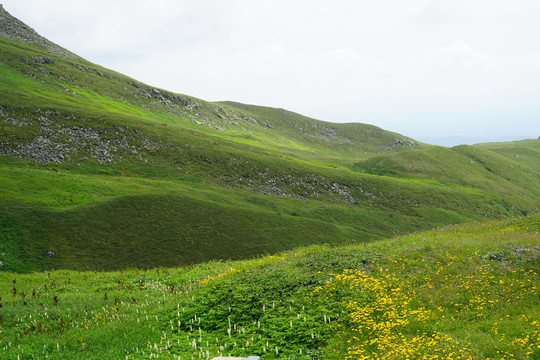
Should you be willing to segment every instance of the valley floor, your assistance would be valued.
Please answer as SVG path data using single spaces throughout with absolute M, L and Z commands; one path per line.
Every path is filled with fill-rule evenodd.
M 205 359 L 217 356 L 239 356 L 258 355 L 265 359 L 540 359 L 540 215 L 483 224 L 466 225 L 354 246 L 332 248 L 317 246 L 250 260 L 233 262 L 212 262 L 185 268 L 166 268 L 112 272 L 88 272 L 62 271 L 28 274 L 0 273 L 0 348 L 4 359 Z

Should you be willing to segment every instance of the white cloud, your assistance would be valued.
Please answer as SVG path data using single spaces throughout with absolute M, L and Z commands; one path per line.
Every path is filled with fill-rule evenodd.
M 431 23 L 437 22 L 437 23 L 460 22 L 458 23 L 470 22 L 474 23 L 496 21 L 520 14 L 523 9 L 534 5 L 534 1 L 518 0 L 511 1 L 503 0 L 454 0 L 450 1 L 427 1 L 423 9 L 418 15 L 418 19 Z
M 445 69 L 453 67 L 458 67 L 471 68 L 480 70 L 493 67 L 497 59 L 493 56 L 490 56 L 472 48 L 469 44 L 462 40 L 458 40 L 438 48 L 428 50 L 419 55 L 424 62 L 430 63 L 435 66 Z

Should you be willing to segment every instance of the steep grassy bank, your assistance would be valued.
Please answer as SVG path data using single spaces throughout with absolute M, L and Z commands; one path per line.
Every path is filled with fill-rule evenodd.
M 97 272 L 60 271 L 22 275 L 0 273 L 0 346 L 6 358 L 92 359 L 115 358 L 141 359 L 157 357 L 167 359 L 207 358 L 221 353 L 227 355 L 261 355 L 263 359 L 282 358 L 313 359 L 425 359 L 538 359 L 540 355 L 540 300 L 538 296 L 540 285 L 540 216 L 455 227 L 361 245 L 335 248 L 313 247 L 242 262 L 213 262 L 186 268 Z
M 177 179 L 156 179 L 117 175 L 118 167 L 101 166 L 102 174 L 78 173 L 58 166 L 33 168 L 16 161 L 0 170 L 0 196 L 4 199 L 0 207 L 1 240 L 0 251 L 5 253 L 2 270 L 20 272 L 51 269 L 108 270 L 136 267 L 177 266 L 217 259 L 241 259 L 311 244 L 342 244 L 371 241 L 403 232 L 409 232 L 459 222 L 511 215 L 516 212 L 509 204 L 488 193 L 429 181 L 386 178 L 378 176 L 346 174 L 340 179 L 342 186 L 338 195 L 354 201 L 339 201 L 331 197 L 325 184 L 337 184 L 322 176 L 309 178 L 310 184 L 321 194 L 314 198 L 297 198 L 257 194 L 247 189 L 233 189 L 215 185 L 185 175 Z M 51 250 L 55 257 L 48 257 Z

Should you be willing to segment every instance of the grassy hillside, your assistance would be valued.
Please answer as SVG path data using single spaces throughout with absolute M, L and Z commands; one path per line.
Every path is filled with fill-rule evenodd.
M 125 76 L 80 59 L 65 58 L 39 50 L 36 46 L 6 39 L 0 36 L 1 61 L 0 70 L 3 79 L 4 105 L 19 106 L 29 106 L 32 99 L 32 108 L 51 108 L 75 111 L 82 106 L 84 115 L 96 111 L 133 116 L 171 124 L 177 124 L 206 133 L 259 147 L 265 147 L 298 156 L 313 153 L 310 157 L 327 157 L 328 150 L 341 150 L 336 154 L 357 153 L 378 153 L 420 146 L 414 140 L 366 124 L 333 124 L 301 116 L 287 111 L 230 103 L 211 103 L 184 95 L 175 94 L 143 84 Z M 22 109 L 16 109 L 19 116 Z
M 293 198 L 282 196 L 260 195 L 246 189 L 230 189 L 201 182 L 197 180 L 145 179 L 114 175 L 79 174 L 64 170 L 22 168 L 17 163 L 0 171 L 1 195 L 4 200 L 1 205 L 2 233 L 3 271 L 27 271 L 64 268 L 73 269 L 114 269 L 181 265 L 216 259 L 237 259 L 316 243 L 339 244 L 371 240 L 389 236 L 398 231 L 411 231 L 484 217 L 488 214 L 497 217 L 512 213 L 497 198 L 478 192 L 413 181 L 406 182 L 366 175 L 362 183 L 345 195 L 357 198 L 356 202 Z M 48 250 L 55 253 L 54 259 L 47 256 Z M 447 202 L 447 208 L 438 207 Z M 321 198 L 325 189 L 321 186 Z
M 1 11 L 1 35 L 15 30 L 17 37 L 0 37 L 0 253 L 4 253 L 1 271 L 26 272 L 56 269 L 104 270 L 184 265 L 215 259 L 241 259 L 312 244 L 343 244 L 368 241 L 450 224 L 536 213 L 540 200 L 536 143 L 521 143 L 522 158 L 509 157 L 494 147 L 444 149 L 421 144 L 407 137 L 364 124 L 332 124 L 283 110 L 228 102 L 214 103 L 157 89 L 91 63 L 49 43 Z
M 540 216 L 455 227 L 360 245 L 334 248 L 318 246 L 240 262 L 211 262 L 191 267 L 113 272 L 76 272 L 67 270 L 32 274 L 0 273 L 0 345 L 4 358 L 95 359 L 143 359 L 152 358 L 173 359 L 210 358 L 219 354 L 240 356 L 259 355 L 264 359 L 283 358 L 310 359 L 536 359 L 540 358 L 540 301 L 538 297 L 540 282 Z
M 389 132 L 372 125 L 353 123 L 332 123 L 315 120 L 287 110 L 229 102 L 222 102 L 218 105 L 226 106 L 247 115 L 256 121 L 264 124 L 270 129 L 276 131 L 269 131 L 263 136 L 258 136 L 261 140 L 270 143 L 278 143 L 287 141 L 303 153 L 297 152 L 296 155 L 302 158 L 341 165 L 350 165 L 361 158 L 367 158 L 382 153 L 429 147 L 396 133 Z
M 526 168 L 530 172 L 526 175 L 530 176 L 534 173 L 540 172 L 540 163 L 538 160 L 540 157 L 540 139 L 529 139 L 531 140 L 516 141 L 512 142 L 477 144 L 476 146 L 489 150 L 518 162 L 522 166 Z
M 537 209 L 539 205 L 538 198 L 540 194 L 540 140 L 530 140 L 532 141 L 517 142 L 495 145 L 469 146 L 465 145 L 449 148 L 439 147 L 379 156 L 356 163 L 357 168 L 372 174 L 378 174 L 401 178 L 415 178 L 434 179 L 446 184 L 456 184 L 467 187 L 500 194 L 506 202 L 516 201 Z M 511 151 L 512 155 L 508 156 Z

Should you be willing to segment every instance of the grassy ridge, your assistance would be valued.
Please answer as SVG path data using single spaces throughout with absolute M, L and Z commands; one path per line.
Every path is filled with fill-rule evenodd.
M 517 162 L 532 173 L 538 173 L 540 170 L 540 163 L 537 161 L 540 156 L 540 142 L 538 138 L 533 140 L 528 140 L 500 143 L 494 143 L 478 144 L 477 146 L 497 153 Z
M 53 104 L 58 108 L 83 107 L 89 109 L 140 117 L 178 125 L 257 146 L 264 145 L 299 157 L 311 153 L 311 158 L 332 156 L 334 160 L 347 154 L 368 152 L 379 153 L 417 146 L 415 140 L 365 124 L 332 124 L 278 109 L 250 106 L 230 102 L 210 103 L 185 95 L 175 94 L 143 84 L 116 72 L 101 67 L 81 59 L 67 59 L 43 52 L 32 46 L 0 37 L 1 59 L 0 72 L 5 80 L 5 103 L 0 105 L 28 105 L 31 98 L 33 106 L 46 108 Z M 41 64 L 39 58 L 45 56 L 51 63 Z M 332 150 L 340 150 L 333 155 Z
M 23 168 L 16 162 L 0 171 L 1 195 L 4 200 L 1 206 L 2 240 L 0 251 L 6 253 L 3 263 L 3 271 L 29 271 L 64 268 L 73 269 L 119 269 L 133 267 L 171 266 L 217 259 L 237 259 L 312 244 L 341 244 L 387 237 L 399 231 L 411 231 L 487 217 L 507 216 L 513 212 L 506 203 L 487 193 L 418 180 L 399 180 L 370 175 L 356 176 L 349 173 L 350 181 L 356 181 L 356 188 L 349 194 L 359 199 L 355 204 L 317 199 L 295 199 L 284 197 L 258 195 L 248 190 L 228 189 L 187 177 L 183 180 L 154 179 L 105 174 L 106 166 L 101 166 L 102 175 L 74 173 L 56 166 L 56 170 Z M 55 251 L 56 257 L 48 258 L 47 251 Z M 118 167 L 112 167 L 111 172 L 118 172 Z
M 277 255 L 239 262 L 213 262 L 186 268 L 123 271 L 106 273 L 62 271 L 21 275 L 0 273 L 0 294 L 2 306 L 0 310 L 0 345 L 6 358 L 94 359 L 109 358 L 141 359 L 158 356 L 165 359 L 206 358 L 221 354 L 241 356 L 260 355 L 264 358 L 333 359 L 355 358 L 378 359 L 434 358 L 459 359 L 537 359 L 540 354 L 540 302 L 538 298 L 540 257 L 540 217 L 529 217 L 490 223 L 455 227 L 361 245 L 335 248 L 311 247 Z
M 372 125 L 353 123 L 333 123 L 316 120 L 287 110 L 229 102 L 220 102 L 219 105 L 228 107 L 248 115 L 254 119 L 258 119 L 275 131 L 271 132 L 266 129 L 266 136 L 257 136 L 261 140 L 270 143 L 279 143 L 286 139 L 302 153 L 297 152 L 295 156 L 315 161 L 328 162 L 341 165 L 350 165 L 361 158 L 367 158 L 382 153 L 429 147 L 429 145 L 419 143 L 402 135 L 384 130 Z M 285 145 L 280 147 L 286 149 Z
M 504 194 L 505 201 L 517 200 L 522 203 L 532 207 L 538 207 L 538 197 L 540 193 L 540 182 L 535 180 L 540 176 L 538 157 L 540 141 L 534 141 L 517 142 L 510 144 L 493 145 L 493 151 L 487 146 L 476 147 L 463 145 L 452 148 L 437 147 L 416 151 L 410 151 L 389 155 L 380 156 L 357 163 L 357 167 L 373 174 L 383 174 L 395 177 L 414 177 L 434 179 L 446 184 L 456 184 L 470 188 L 479 189 L 492 193 Z M 514 154 L 510 157 L 502 155 L 510 151 Z M 520 152 L 524 157 L 519 157 Z

